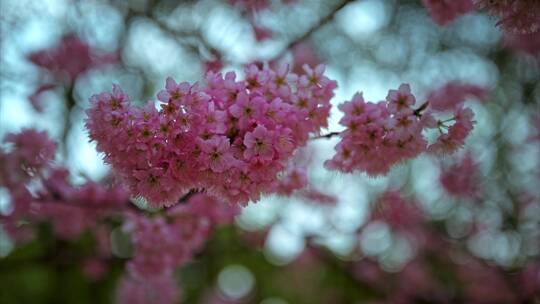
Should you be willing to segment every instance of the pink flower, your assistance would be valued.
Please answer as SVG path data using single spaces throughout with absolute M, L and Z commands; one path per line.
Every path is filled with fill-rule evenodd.
M 248 160 L 255 158 L 264 162 L 271 161 L 274 155 L 273 143 L 272 140 L 273 136 L 272 132 L 268 131 L 264 126 L 259 125 L 251 132 L 247 132 L 244 138 L 243 144 L 247 147 L 244 153 L 244 157 Z
M 55 75 L 56 78 L 62 81 L 71 81 L 81 74 L 94 67 L 115 62 L 118 58 L 117 54 L 107 54 L 103 55 L 94 50 L 86 43 L 73 34 L 69 34 L 64 36 L 56 46 L 48 50 L 44 50 L 32 53 L 27 57 L 31 62 Z
M 466 153 L 464 157 L 460 161 L 460 162 L 444 170 L 440 177 L 440 182 L 447 192 L 458 197 L 475 197 L 478 193 L 478 167 L 470 153 Z
M 139 195 L 147 196 L 151 205 L 155 207 L 159 207 L 163 205 L 168 206 L 176 203 L 180 195 L 176 187 L 174 179 L 169 176 L 167 176 L 162 168 L 157 167 L 155 168 L 151 168 L 147 170 L 133 170 L 133 176 L 137 181 L 135 187 L 131 190 Z M 155 203 L 159 201 L 159 205 Z
M 315 69 L 311 69 L 308 65 L 303 65 L 303 70 L 305 71 L 305 75 L 302 75 L 299 80 L 302 85 L 307 86 L 311 86 L 321 84 L 321 82 L 324 78 L 322 77 L 325 69 L 325 65 L 320 64 L 315 67 Z
M 190 83 L 185 82 L 177 84 L 172 77 L 168 77 L 166 80 L 165 90 L 160 91 L 157 96 L 160 101 L 165 102 L 174 101 L 178 101 L 189 94 L 191 87 Z
M 388 110 L 392 113 L 396 113 L 406 111 L 408 111 L 407 114 L 413 110 L 410 107 L 414 105 L 416 101 L 415 97 L 411 93 L 410 86 L 407 84 L 401 84 L 398 90 L 390 90 L 386 98 L 388 102 Z
M 233 165 L 231 161 L 233 160 L 230 149 L 230 145 L 229 141 L 226 137 L 222 136 L 215 136 L 208 140 L 200 141 L 200 147 L 203 153 L 202 166 L 204 168 L 210 168 L 214 172 L 220 173 L 223 172 L 231 166 Z
M 264 111 L 265 105 L 264 99 L 257 97 L 252 99 L 246 94 L 239 94 L 237 100 L 229 109 L 229 111 L 233 117 L 237 118 L 239 127 L 245 128 L 253 122 Z
M 344 111 L 345 115 L 339 122 L 347 128 L 341 134 L 342 140 L 336 147 L 336 156 L 326 163 L 327 168 L 341 170 L 348 173 L 358 169 L 372 175 L 386 174 L 392 166 L 407 158 L 414 157 L 424 151 L 426 142 L 422 134 L 423 124 L 411 107 L 415 102 L 415 97 L 411 94 L 409 85 L 403 84 L 396 90 L 390 90 L 387 97 L 387 101 L 377 103 L 365 102 L 361 93 L 355 94 L 352 100 L 339 106 L 340 110 Z
M 440 154 L 450 154 L 454 152 L 463 146 L 466 138 L 472 130 L 473 128 L 474 121 L 472 120 L 474 116 L 473 112 L 468 108 L 460 108 L 456 110 L 455 117 L 455 123 L 449 127 L 447 133 L 443 133 L 437 138 L 436 142 L 430 145 L 428 149 L 431 153 Z
M 154 101 L 149 101 L 144 108 L 131 106 L 127 95 L 115 86 L 112 93 L 102 93 L 91 97 L 86 123 L 91 140 L 96 141 L 98 151 L 103 152 L 105 160 L 128 186 L 133 195 L 145 197 L 153 208 L 176 203 L 179 197 L 193 189 L 206 189 L 210 194 L 222 197 L 227 201 L 245 204 L 249 199 L 256 200 L 263 193 L 274 191 L 278 174 L 286 167 L 296 149 L 305 145 L 311 134 L 317 134 L 326 124 L 336 83 L 323 76 L 324 67 L 320 66 L 313 70 L 306 66 L 306 75 L 298 77 L 290 73 L 286 65 L 275 71 L 266 66 L 249 65 L 245 70 L 246 80 L 237 80 L 234 72 L 223 74 L 208 73 L 205 85 L 179 83 L 168 77 L 164 90 L 158 92 L 159 112 Z

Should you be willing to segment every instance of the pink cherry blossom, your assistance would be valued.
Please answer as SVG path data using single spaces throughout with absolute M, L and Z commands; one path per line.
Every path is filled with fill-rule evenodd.
M 247 149 L 245 151 L 243 156 L 247 159 L 255 159 L 263 162 L 267 162 L 271 161 L 274 155 L 274 152 L 272 140 L 273 134 L 267 130 L 264 126 L 259 125 L 251 132 L 247 132 L 244 138 L 243 142 Z
M 428 152 L 439 154 L 449 154 L 453 153 L 464 145 L 466 138 L 472 130 L 474 123 L 473 119 L 474 115 L 471 109 L 462 107 L 456 110 L 454 118 L 455 121 L 453 125 L 448 128 L 448 133 L 441 133 L 435 142 L 428 147 Z
M 86 123 L 91 139 L 97 142 L 98 151 L 103 152 L 105 161 L 111 164 L 115 172 L 126 183 L 133 196 L 143 196 L 153 207 L 172 205 L 192 189 L 206 189 L 209 193 L 223 198 L 228 201 L 244 204 L 250 199 L 257 200 L 262 193 L 274 191 L 278 174 L 285 169 L 296 149 L 305 145 L 311 134 L 317 134 L 326 126 L 330 108 L 330 101 L 337 84 L 324 76 L 324 66 L 318 66 L 314 70 L 306 66 L 304 75 L 297 76 L 289 72 L 288 67 L 282 67 L 274 71 L 267 66 L 248 65 L 245 80 L 236 80 L 236 75 L 231 72 L 224 74 L 207 73 L 205 85 L 178 83 L 171 78 L 166 79 L 165 89 L 158 92 L 159 111 L 152 100 L 143 108 L 132 106 L 128 97 L 118 86 L 114 86 L 112 93 L 102 93 L 91 97 Z
M 466 153 L 459 162 L 443 171 L 440 177 L 440 182 L 447 192 L 458 197 L 475 197 L 478 193 L 479 189 L 478 180 L 478 167 L 471 154 L 472 153 Z
M 94 67 L 115 62 L 118 58 L 117 54 L 100 54 L 95 50 L 91 48 L 88 44 L 73 34 L 66 34 L 59 42 L 56 46 L 48 50 L 44 50 L 32 53 L 28 55 L 28 59 L 34 64 L 54 74 L 60 80 L 72 80 L 81 74 Z
M 438 111 L 430 107 L 429 101 L 424 103 L 414 109 L 416 99 L 412 93 L 409 85 L 403 84 L 396 90 L 390 90 L 385 101 L 374 103 L 365 101 L 361 93 L 356 93 L 351 100 L 337 106 L 344 114 L 339 123 L 347 128 L 339 134 L 342 139 L 335 147 L 336 153 L 331 159 L 325 162 L 325 166 L 329 169 L 346 172 L 361 171 L 374 176 L 388 173 L 392 167 L 407 159 L 413 158 L 424 152 L 445 153 L 453 153 L 464 144 L 465 139 L 473 128 L 472 111 L 462 106 L 462 101 L 455 101 L 460 106 L 455 108 L 455 123 L 448 127 L 444 122 L 436 120 L 434 116 Z M 424 134 L 426 130 L 439 127 L 441 134 L 435 143 L 429 144 Z M 462 98 L 463 90 L 457 90 L 459 94 L 450 97 L 454 99 Z M 446 132 L 442 132 L 444 128 L 448 128 Z

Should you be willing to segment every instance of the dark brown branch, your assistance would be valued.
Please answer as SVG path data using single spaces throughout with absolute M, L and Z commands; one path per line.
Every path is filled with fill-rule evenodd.
M 422 116 L 422 112 L 428 107 L 429 103 L 429 101 L 427 101 L 423 103 L 420 107 L 415 110 L 414 110 L 413 114 L 418 117 L 420 117 Z
M 325 138 L 328 139 L 329 139 L 335 136 L 338 136 L 342 133 L 340 132 L 333 132 L 326 134 L 317 136 L 310 138 L 310 140 L 321 139 Z
M 190 191 L 183 196 L 179 198 L 178 203 L 180 204 L 184 204 L 188 202 L 190 198 L 196 194 L 200 193 L 204 193 L 205 191 L 205 189 L 191 189 Z

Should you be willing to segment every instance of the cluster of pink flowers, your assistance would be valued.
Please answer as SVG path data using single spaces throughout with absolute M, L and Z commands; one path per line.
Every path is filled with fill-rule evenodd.
M 53 74 L 58 81 L 70 81 L 74 79 L 79 75 L 94 67 L 115 62 L 118 58 L 118 55 L 114 53 L 108 54 L 101 54 L 89 46 L 89 45 L 74 34 L 67 34 L 52 48 L 35 52 L 28 55 L 28 59 L 35 65 L 44 69 Z
M 94 256 L 84 259 L 83 269 L 90 277 L 100 277 L 107 271 L 106 262 L 110 257 L 109 232 L 101 220 L 112 217 L 124 219 L 124 231 L 131 235 L 133 246 L 133 257 L 126 265 L 127 272 L 118 287 L 118 298 L 121 303 L 176 303 L 180 297 L 178 288 L 173 276 L 173 271 L 191 260 L 194 254 L 201 249 L 216 225 L 230 224 L 241 208 L 236 204 L 224 204 L 215 197 L 203 193 L 191 192 L 185 197 L 183 202 L 160 215 L 151 216 L 130 204 L 128 193 L 121 187 L 107 187 L 95 182 L 89 181 L 80 186 L 74 186 L 69 183 L 69 173 L 67 169 L 55 166 L 53 161 L 56 145 L 45 133 L 30 129 L 8 134 L 5 139 L 6 149 L 0 149 L 0 187 L 8 189 L 13 209 L 9 214 L 0 216 L 0 227 L 18 242 L 20 236 L 28 236 L 21 222 L 37 223 L 42 222 L 50 223 L 56 235 L 62 239 L 72 240 L 89 230 L 93 233 L 98 245 Z
M 29 129 L 25 129 L 18 133 L 8 133 L 4 139 L 4 143 L 8 146 L 7 150 L 0 150 L 0 184 L 9 188 L 13 188 L 20 187 L 28 182 L 32 177 L 46 169 L 54 158 L 56 150 L 56 144 L 48 137 L 46 132 Z
M 433 117 L 434 109 L 430 108 L 428 103 L 423 104 L 417 109 L 412 109 L 417 100 L 411 93 L 409 84 L 402 84 L 398 90 L 390 90 L 385 100 L 377 103 L 365 102 L 362 93 L 355 94 L 352 100 L 339 105 L 339 109 L 345 113 L 344 117 L 339 121 L 347 129 L 340 133 L 342 139 L 335 148 L 337 152 L 335 156 L 324 164 L 327 168 L 340 170 L 344 172 L 361 171 L 366 172 L 370 175 L 379 175 L 388 173 L 392 166 L 427 151 L 438 153 L 451 153 L 463 145 L 465 139 L 472 129 L 473 125 L 473 114 L 471 110 L 460 105 L 454 109 L 455 115 L 455 123 L 449 127 L 445 125 L 445 121 L 438 121 Z M 422 132 L 428 128 L 438 128 L 441 134 L 434 143 L 429 144 Z M 448 128 L 447 133 L 442 130 Z
M 131 216 L 124 225 L 124 230 L 130 234 L 134 245 L 134 257 L 128 264 L 129 271 L 135 276 L 144 278 L 157 275 L 170 274 L 173 270 L 189 261 L 195 252 L 200 250 L 209 236 L 212 227 L 220 223 L 230 223 L 239 210 L 237 205 L 223 204 L 214 197 L 203 194 L 196 194 L 185 204 L 180 204 L 168 210 L 165 216 L 148 217 L 140 213 Z
M 331 99 L 336 83 L 323 75 L 324 68 L 321 64 L 314 69 L 304 66 L 305 73 L 301 75 L 291 74 L 286 66 L 276 71 L 266 67 L 261 68 L 251 64 L 245 71 L 245 80 L 238 81 L 234 72 L 223 74 L 208 73 L 205 85 L 177 83 L 171 78 L 167 78 L 165 90 L 160 91 L 157 97 L 161 101 L 159 111 L 152 100 L 143 108 L 132 106 L 128 97 L 118 86 L 114 86 L 112 93 L 102 93 L 91 97 L 86 124 L 92 140 L 97 141 L 97 150 L 105 153 L 105 159 L 124 180 L 134 195 L 145 197 L 153 207 L 172 205 L 192 189 L 205 189 L 207 193 L 221 197 L 226 201 L 245 204 L 249 200 L 257 200 L 262 193 L 269 192 L 274 188 L 278 173 L 285 169 L 288 162 L 297 148 L 304 145 L 312 133 L 316 134 L 327 125 Z
M 470 153 L 466 153 L 459 162 L 448 168 L 445 168 L 440 176 L 440 183 L 447 192 L 458 197 L 476 197 L 479 193 L 478 176 L 478 166 Z
M 73 186 L 68 182 L 69 176 L 69 171 L 63 168 L 53 168 L 41 182 L 43 186 L 37 190 L 32 200 L 32 216 L 36 219 L 52 223 L 55 233 L 62 238 L 67 239 L 74 239 L 80 236 L 84 232 L 90 229 L 94 229 L 100 225 L 100 219 L 106 218 L 114 214 L 122 214 L 130 203 L 126 192 L 121 186 L 111 187 L 106 187 L 93 181 L 89 181 L 78 187 Z
M 427 151 L 431 153 L 444 155 L 445 154 L 451 154 L 463 147 L 465 140 L 472 130 L 474 126 L 473 116 L 474 117 L 473 111 L 469 108 L 459 107 L 455 109 L 453 118 L 449 119 L 455 122 L 449 127 L 445 125 L 445 121 L 437 121 L 437 126 L 441 134 L 440 135 L 435 142 L 427 147 Z M 445 128 L 447 129 L 446 133 L 442 130 Z
M 105 217 L 123 210 L 128 202 L 128 196 L 122 187 L 107 187 L 90 181 L 78 187 L 72 185 L 68 182 L 69 174 L 67 169 L 55 166 L 52 162 L 56 149 L 56 145 L 45 133 L 31 129 L 27 129 L 17 133 L 9 133 L 4 140 L 8 145 L 8 150 L 0 150 L 0 185 L 8 190 L 11 196 L 12 210 L 8 216 L 4 219 L 3 224 L 10 226 L 14 223 L 21 220 L 30 220 L 35 222 L 44 221 L 51 223 L 57 235 L 65 239 L 73 239 L 88 229 L 96 228 L 98 219 Z
M 43 109 L 41 102 L 42 94 L 55 88 L 59 85 L 66 85 L 71 86 L 78 76 L 85 73 L 91 69 L 110 64 L 115 63 L 119 57 L 117 53 L 102 53 L 94 49 L 89 45 L 74 34 L 70 33 L 62 37 L 58 44 L 50 48 L 31 53 L 27 57 L 30 62 L 45 71 L 47 76 L 53 76 L 42 79 L 40 84 L 29 97 L 29 100 L 36 111 L 41 112 Z
M 499 19 L 498 23 L 506 32 L 513 33 L 518 33 L 522 34 L 527 33 L 533 33 L 540 30 L 540 2 L 536 0 L 477 0 L 476 4 L 478 8 L 487 10 L 491 15 L 495 16 Z
M 389 189 L 384 192 L 374 205 L 371 211 L 370 220 L 377 220 L 385 222 L 387 224 L 393 229 L 397 231 L 402 231 L 411 230 L 419 227 L 425 219 L 424 213 L 414 201 L 404 198 L 399 191 Z
M 131 235 L 134 250 L 132 259 L 127 265 L 128 275 L 119 288 L 120 303 L 132 303 L 132 293 L 128 290 L 137 289 L 139 285 L 158 286 L 152 290 L 134 291 L 143 298 L 154 297 L 159 288 L 164 290 L 159 295 L 168 295 L 165 299 L 161 298 L 143 303 L 177 303 L 179 291 L 172 292 L 172 288 L 177 289 L 176 285 L 162 283 L 165 282 L 174 282 L 173 271 L 189 262 L 194 254 L 202 249 L 213 228 L 218 225 L 230 223 L 239 212 L 238 205 L 223 204 L 214 197 L 205 194 L 197 193 L 190 197 L 187 203 L 178 205 L 167 210 L 164 216 L 148 217 L 141 213 L 131 214 L 124 224 L 124 230 Z

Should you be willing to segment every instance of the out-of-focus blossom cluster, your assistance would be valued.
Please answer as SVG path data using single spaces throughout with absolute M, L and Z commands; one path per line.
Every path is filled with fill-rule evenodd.
M 19 229 L 17 223 L 23 220 L 34 222 L 44 221 L 51 222 L 57 235 L 66 239 L 72 239 L 78 237 L 83 232 L 88 229 L 97 227 L 97 220 L 104 217 L 122 210 L 128 201 L 127 193 L 120 187 L 107 187 L 90 181 L 80 186 L 73 186 L 68 182 L 69 172 L 66 168 L 57 167 L 52 164 L 56 145 L 45 133 L 31 129 L 27 129 L 17 133 L 9 133 L 3 141 L 8 144 L 6 149 L 0 150 L 0 186 L 7 190 L 11 199 L 11 212 L 3 220 L 3 226 L 11 228 L 7 231 L 13 231 L 15 240 Z
M 392 239 L 404 238 L 414 251 L 414 255 L 397 269 L 391 272 L 384 268 L 384 260 L 393 250 L 391 246 L 388 253 L 370 254 L 358 261 L 352 263 L 351 272 L 357 280 L 384 294 L 388 303 L 416 303 L 420 302 L 441 303 L 452 303 L 456 302 L 477 303 L 483 302 L 496 303 L 517 303 L 534 299 L 540 291 L 540 269 L 535 261 L 527 261 L 511 271 L 476 256 L 463 247 L 461 243 L 446 235 L 429 218 L 417 201 L 406 197 L 397 189 L 388 189 L 373 203 L 370 217 L 360 230 L 361 235 L 368 233 L 366 228 L 375 223 L 383 223 L 389 227 Z M 453 280 L 447 280 L 450 275 Z
M 5 137 L 6 148 L 0 151 L 0 186 L 8 190 L 11 199 L 12 209 L 10 213 L 1 217 L 1 227 L 16 241 L 26 241 L 33 223 L 46 222 L 52 224 L 54 233 L 60 238 L 71 240 L 78 238 L 84 231 L 92 231 L 99 246 L 96 256 L 84 260 L 83 270 L 91 277 L 101 277 L 107 269 L 103 260 L 111 257 L 107 230 L 102 220 L 113 217 L 124 221 L 124 231 L 130 235 L 134 247 L 132 260 L 127 263 L 127 274 L 119 285 L 118 296 L 121 303 L 132 303 L 136 297 L 142 303 L 176 303 L 179 296 L 178 288 L 173 276 L 173 271 L 191 260 L 192 256 L 201 249 L 215 226 L 230 223 L 239 211 L 239 205 L 220 202 L 214 197 L 201 193 L 190 194 L 184 203 L 169 209 L 162 215 L 150 216 L 142 210 L 138 210 L 129 202 L 128 195 L 121 187 L 109 187 L 90 181 L 80 186 L 74 186 L 69 183 L 69 171 L 52 163 L 55 153 L 55 143 L 49 139 L 46 133 L 28 129 L 18 133 L 10 133 Z M 28 223 L 21 226 L 22 222 Z
M 436 111 L 451 111 L 457 106 L 461 105 L 469 98 L 475 98 L 481 101 L 486 99 L 489 92 L 486 88 L 480 86 L 462 83 L 457 81 L 450 81 L 441 87 L 429 93 L 428 98 L 430 108 Z
M 443 187 L 448 193 L 457 197 L 461 197 L 465 198 L 469 197 L 474 198 L 479 194 L 478 171 L 478 166 L 471 154 L 472 153 L 466 153 L 460 160 L 459 162 L 447 168 L 445 168 L 440 177 L 440 182 Z
M 407 159 L 413 158 L 423 152 L 429 152 L 439 154 L 453 153 L 463 145 L 466 138 L 473 128 L 473 113 L 469 108 L 463 107 L 463 100 L 451 100 L 456 97 L 452 95 L 444 95 L 452 101 L 443 101 L 443 97 L 438 99 L 437 104 L 444 104 L 443 110 L 448 110 L 448 104 L 454 105 L 450 108 L 453 113 L 453 118 L 445 120 L 436 120 L 432 114 L 441 112 L 439 107 L 434 108 L 427 102 L 416 109 L 412 108 L 417 99 L 412 95 L 408 84 L 402 84 L 398 90 L 390 90 L 385 101 L 374 103 L 365 101 L 361 93 L 355 94 L 352 100 L 339 105 L 339 109 L 345 113 L 339 123 L 347 128 L 340 135 L 342 139 L 335 148 L 337 152 L 333 158 L 325 163 L 327 168 L 340 170 L 345 172 L 360 171 L 366 172 L 370 175 L 379 175 L 388 173 L 391 167 Z M 423 133 L 425 129 L 434 128 L 439 130 L 440 134 L 435 142 L 429 144 Z M 451 126 L 445 124 L 450 121 L 455 121 Z
M 46 72 L 40 84 L 29 97 L 31 104 L 35 110 L 41 112 L 43 107 L 40 101 L 43 93 L 53 89 L 60 85 L 71 86 L 78 76 L 83 74 L 91 69 L 117 62 L 119 56 L 115 53 L 102 53 L 92 48 L 85 42 L 75 35 L 71 33 L 62 37 L 58 44 L 50 48 L 31 53 L 27 57 L 29 61 Z
M 200 251 L 216 225 L 230 223 L 239 211 L 238 205 L 226 204 L 209 195 L 198 193 L 190 197 L 186 204 L 181 204 L 169 209 L 163 216 L 149 217 L 141 213 L 130 214 L 124 224 L 124 230 L 131 235 L 134 250 L 132 259 L 127 265 L 127 274 L 119 286 L 118 295 L 120 303 L 133 303 L 133 293 L 148 299 L 140 303 L 176 303 L 179 296 L 178 288 L 174 278 L 174 270 L 190 261 L 194 254 Z M 155 288 L 139 290 L 140 286 L 155 286 Z
M 69 34 L 62 37 L 58 44 L 50 49 L 39 51 L 29 54 L 28 58 L 32 63 L 54 75 L 57 80 L 67 82 L 72 80 L 89 69 L 113 62 L 117 60 L 117 54 L 101 54 L 92 49 L 88 44 L 73 34 Z
M 275 71 L 267 67 L 259 68 L 254 64 L 246 68 L 245 80 L 238 81 L 234 72 L 223 74 L 208 73 L 205 85 L 182 83 L 177 83 L 171 78 L 167 79 L 165 90 L 159 91 L 160 108 L 156 109 L 155 104 L 152 100 L 143 108 L 133 107 L 128 97 L 118 86 L 114 86 L 113 92 L 93 95 L 86 123 L 92 140 L 96 140 L 98 150 L 105 153 L 105 159 L 124 180 L 134 195 L 146 198 L 155 207 L 172 205 L 192 189 L 205 189 L 207 193 L 221 197 L 226 201 L 244 204 L 250 199 L 256 201 L 262 193 L 274 191 L 278 173 L 284 170 L 297 148 L 305 145 L 310 134 L 318 134 L 321 128 L 326 127 L 330 108 L 330 101 L 337 84 L 323 75 L 324 69 L 322 65 L 314 69 L 305 66 L 304 75 L 291 74 L 286 66 Z

